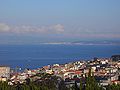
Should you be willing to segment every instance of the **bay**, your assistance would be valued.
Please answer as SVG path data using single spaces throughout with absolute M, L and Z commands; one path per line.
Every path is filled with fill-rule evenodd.
M 24 69 L 26 68 L 30 68 L 32 69 L 41 67 L 45 65 L 58 63 L 61 64 L 62 64 L 74 61 L 81 60 L 90 60 L 94 58 L 95 57 L 102 58 L 111 57 L 111 56 L 116 54 L 120 54 L 120 45 L 63 45 L 65 44 L 57 45 L 44 45 L 40 44 L 42 45 L 0 45 L 0 65 L 5 65 L 9 66 L 13 68 L 18 67 L 20 67 Z

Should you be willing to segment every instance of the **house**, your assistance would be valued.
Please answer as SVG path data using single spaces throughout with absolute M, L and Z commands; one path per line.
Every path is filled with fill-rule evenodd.
M 0 78 L 3 78 L 9 79 L 10 77 L 10 67 L 6 66 L 0 66 Z M 3 79 L 1 79 L 1 80 L 2 80 Z

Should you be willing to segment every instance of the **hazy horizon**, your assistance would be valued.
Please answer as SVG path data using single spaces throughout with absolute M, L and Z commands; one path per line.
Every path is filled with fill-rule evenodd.
M 0 44 L 38 44 L 44 42 L 64 42 L 85 41 L 102 41 L 106 40 L 115 41 L 119 41 L 120 39 L 120 4 L 119 6 L 120 0 L 35 0 L 19 0 L 21 1 L 15 0 L 1 0 L 0 3 Z

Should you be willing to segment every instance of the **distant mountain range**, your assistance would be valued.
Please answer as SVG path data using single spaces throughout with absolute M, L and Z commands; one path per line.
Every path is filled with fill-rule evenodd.
M 79 42 L 73 42 L 71 43 L 76 44 L 89 45 L 120 45 L 120 41 L 79 41 L 81 42 L 77 41 Z
M 120 41 L 77 41 L 75 42 L 56 42 L 44 43 L 41 44 L 52 44 L 55 45 L 53 44 L 58 45 L 56 44 L 60 45 L 59 44 L 72 45 L 120 45 Z

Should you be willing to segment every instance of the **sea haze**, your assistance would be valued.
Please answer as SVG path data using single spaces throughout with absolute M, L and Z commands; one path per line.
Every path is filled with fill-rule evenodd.
M 55 44 L 57 45 L 51 44 L 45 44 L 41 45 L 0 45 L 0 65 L 9 65 L 11 67 L 15 68 L 16 66 L 20 67 L 24 69 L 25 68 L 30 68 L 32 69 L 41 67 L 45 65 L 57 63 L 63 64 L 69 62 L 79 60 L 89 60 L 94 58 L 95 57 L 111 57 L 111 55 L 118 54 L 120 54 L 120 45 L 75 45 Z

